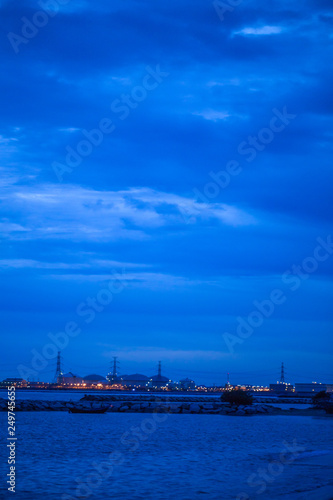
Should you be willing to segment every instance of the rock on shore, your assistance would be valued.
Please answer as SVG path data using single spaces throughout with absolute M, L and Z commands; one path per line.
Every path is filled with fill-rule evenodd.
M 98 408 L 102 405 L 109 405 L 109 412 L 134 413 L 147 413 L 160 412 L 174 414 L 215 414 L 235 416 L 246 416 L 262 414 L 309 414 L 314 411 L 317 412 L 322 410 L 297 410 L 293 409 L 289 410 L 284 410 L 265 404 L 256 404 L 249 406 L 233 406 L 228 403 L 223 403 L 219 401 L 210 402 L 205 401 L 186 401 L 180 398 L 170 400 L 159 401 L 157 397 L 150 400 L 134 400 L 130 401 L 126 400 L 118 400 L 107 401 L 105 396 L 103 400 L 99 400 L 95 395 L 93 398 L 89 396 L 83 398 L 79 401 L 74 402 L 70 401 L 52 401 L 16 400 L 15 412 L 28 411 L 68 411 L 71 407 L 88 409 L 93 408 Z M 0 398 L 0 411 L 8 411 L 7 400 Z

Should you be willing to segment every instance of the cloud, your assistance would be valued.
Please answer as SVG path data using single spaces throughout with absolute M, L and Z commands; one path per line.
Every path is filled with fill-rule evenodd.
M 61 132 L 71 133 L 80 131 L 80 129 L 79 128 L 71 127 L 67 127 L 65 128 L 59 128 L 58 130 Z
M 120 268 L 124 269 L 148 267 L 146 264 L 141 264 L 117 261 L 96 259 L 88 259 L 84 262 L 79 263 L 71 262 L 48 262 L 29 259 L 0 259 L 0 269 L 46 269 L 53 270 L 51 269 L 66 270 L 79 270 L 86 269 L 86 270 L 99 268 L 104 269 Z M 80 279 L 80 275 L 74 274 L 74 278 Z M 61 275 L 55 275 L 56 277 L 61 278 Z M 86 276 L 86 280 L 90 278 Z
M 230 354 L 221 351 L 197 350 L 170 349 L 144 346 L 134 346 L 126 349 L 122 348 L 116 350 L 122 360 L 127 361 L 142 362 L 163 360 L 168 361 L 173 361 L 181 363 L 183 361 L 197 361 L 202 360 L 207 361 L 222 360 L 230 357 Z M 104 357 L 112 359 L 116 348 L 116 346 L 109 346 L 113 348 L 112 351 L 104 351 L 103 354 Z
M 140 239 L 148 237 L 156 229 L 173 226 L 183 227 L 185 223 L 184 215 L 203 221 L 212 219 L 226 225 L 237 226 L 251 225 L 256 223 L 256 219 L 250 214 L 236 207 L 218 203 L 210 204 L 199 203 L 190 198 L 147 188 L 133 188 L 117 191 L 101 191 L 75 186 L 66 186 L 44 185 L 36 189 L 17 187 L 6 191 L 2 198 L 2 202 L 9 212 L 13 210 L 20 214 L 21 223 L 19 225 L 6 222 L 2 222 L 3 235 L 10 239 L 31 239 L 40 238 L 52 239 L 57 238 L 75 241 L 104 241 L 122 239 Z
M 205 119 L 208 120 L 215 122 L 219 120 L 224 120 L 230 116 L 231 115 L 227 112 L 214 110 L 209 109 L 201 112 L 195 112 L 191 113 L 194 115 L 201 116 Z
M 258 28 L 251 27 L 247 27 L 242 29 L 238 31 L 235 31 L 234 34 L 245 35 L 245 36 L 250 35 L 260 36 L 261 35 L 272 35 L 281 33 L 284 29 L 280 26 L 273 26 L 265 25 L 267 26 L 257 27 Z

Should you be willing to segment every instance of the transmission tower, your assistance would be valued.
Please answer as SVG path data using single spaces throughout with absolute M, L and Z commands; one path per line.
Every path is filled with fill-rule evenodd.
M 63 373 L 61 365 L 61 355 L 60 351 L 58 351 L 57 360 L 56 373 L 55 371 L 54 383 L 62 383 Z
M 118 357 L 116 356 L 114 356 L 113 359 L 114 360 L 113 363 L 113 370 L 112 375 L 114 379 L 117 378 L 118 374 L 117 372 L 117 368 L 119 365 L 118 360 L 117 362 Z
M 285 383 L 285 378 L 284 367 L 284 363 L 282 362 L 281 368 L 280 383 Z
M 116 356 L 113 357 L 113 361 L 111 364 L 111 368 L 110 372 L 107 376 L 108 381 L 112 383 L 116 381 L 118 378 L 118 370 L 117 370 L 119 366 L 118 357 Z

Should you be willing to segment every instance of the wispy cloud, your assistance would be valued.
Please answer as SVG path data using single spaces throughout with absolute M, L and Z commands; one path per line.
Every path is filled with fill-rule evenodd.
M 145 362 L 155 360 L 170 360 L 175 362 L 188 361 L 197 361 L 202 360 L 209 361 L 225 359 L 230 357 L 230 354 L 222 351 L 202 350 L 187 350 L 181 349 L 179 350 L 156 347 L 136 346 L 136 347 L 117 349 L 117 352 L 122 360 L 127 361 Z M 116 348 L 116 346 L 109 345 L 113 349 L 110 351 L 105 351 L 103 354 L 104 357 L 112 359 Z M 105 343 L 100 345 L 105 346 Z
M 140 268 L 148 268 L 150 265 L 116 261 L 112 260 L 92 259 L 90 260 L 86 258 L 84 262 L 48 262 L 37 260 L 19 258 L 21 259 L 0 259 L 0 269 L 43 269 L 56 270 L 54 269 L 63 270 L 80 270 L 84 269 L 88 270 L 95 269 L 102 269 L 100 270 L 119 268 L 123 269 Z M 81 275 L 66 275 L 72 277 L 78 276 L 79 280 Z M 97 278 L 101 279 L 100 275 L 97 275 L 92 279 Z M 89 276 L 85 278 L 89 281 Z M 61 274 L 59 278 L 63 277 Z
M 122 279 L 126 284 L 126 289 L 137 289 L 164 292 L 168 290 L 184 290 L 203 285 L 217 285 L 219 280 L 207 279 L 202 280 L 198 279 L 193 279 L 183 276 L 179 276 L 166 273 L 148 272 L 127 272 L 126 267 L 120 266 L 114 266 L 113 270 L 116 272 L 121 272 Z M 114 278 L 114 274 L 107 274 L 103 273 L 95 274 L 87 272 L 85 273 L 69 273 L 47 274 L 44 279 L 50 279 L 62 282 L 68 282 L 81 284 L 94 283 L 100 284 L 104 282 L 108 282 Z M 62 269 L 56 267 L 53 269 Z M 63 269 L 67 269 L 65 266 Z
M 238 31 L 234 31 L 233 34 L 246 36 L 251 35 L 259 36 L 262 35 L 272 35 L 281 33 L 284 29 L 280 26 L 276 26 L 264 25 L 266 26 L 256 27 L 246 27 Z
M 194 112 L 191 114 L 203 117 L 206 120 L 212 121 L 214 122 L 227 119 L 230 115 L 228 112 L 215 110 L 211 109 L 209 109 L 199 112 Z
M 3 235 L 10 239 L 28 239 L 32 238 L 51 239 L 57 238 L 71 240 L 104 241 L 122 239 L 141 239 L 149 237 L 151 231 L 167 226 L 184 226 L 183 212 L 186 211 L 186 215 L 203 221 L 211 219 L 226 225 L 236 226 L 251 225 L 257 223 L 254 216 L 235 206 L 218 203 L 211 204 L 199 203 L 190 198 L 147 188 L 135 188 L 117 191 L 100 191 L 74 186 L 64 186 L 44 185 L 37 188 L 28 188 L 16 187 L 5 192 L 2 198 L 3 205 L 9 211 L 14 210 L 20 214 L 21 224 L 13 224 L 3 219 L 2 223 Z

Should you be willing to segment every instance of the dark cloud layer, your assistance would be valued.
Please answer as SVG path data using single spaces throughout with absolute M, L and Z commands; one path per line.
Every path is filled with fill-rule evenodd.
M 5 347 L 10 351 L 2 376 L 17 374 L 16 363 L 31 363 L 31 349 L 43 350 L 49 331 L 60 331 L 73 317 L 84 325 L 82 336 L 72 340 L 62 354 L 73 370 L 80 371 L 80 366 L 106 368 L 113 352 L 122 358 L 123 371 L 152 371 L 159 358 L 174 378 L 180 377 L 182 363 L 190 375 L 203 382 L 224 382 L 224 372 L 235 372 L 235 382 L 268 382 L 275 378 L 282 360 L 293 369 L 293 380 L 326 380 L 329 373 L 327 351 L 333 318 L 330 311 L 332 259 L 323 260 L 294 293 L 281 277 L 313 254 L 320 237 L 325 241 L 331 231 L 332 131 L 332 38 L 333 10 L 329 0 L 277 1 L 246 0 L 221 16 L 212 3 L 201 0 L 157 3 L 151 0 L 87 1 L 73 0 L 45 14 L 36 14 L 46 2 L 0 2 L 1 23 L 0 140 L 2 185 L 0 265 L 4 291 L 2 305 Z M 238 316 L 248 317 L 255 301 L 265 300 L 274 288 L 283 288 L 287 300 L 231 355 L 223 338 L 223 332 L 236 333 Z M 122 272 L 128 285 L 89 325 L 76 315 L 78 305 L 104 288 L 115 272 Z M 89 135 L 106 118 L 113 122 L 114 131 Z M 89 154 L 76 156 L 88 134 L 98 145 L 89 146 Z M 229 161 L 237 162 L 238 174 L 224 177 Z M 37 20 L 46 25 L 36 29 L 26 24 Z M 17 350 L 12 352 L 8 338 L 17 340 Z M 43 373 L 46 378 L 53 369 L 53 359 Z M 316 355 L 309 372 L 309 357 L 313 351 Z M 71 150 L 70 164 L 65 160 Z

